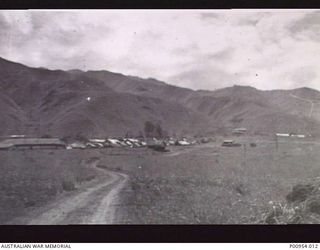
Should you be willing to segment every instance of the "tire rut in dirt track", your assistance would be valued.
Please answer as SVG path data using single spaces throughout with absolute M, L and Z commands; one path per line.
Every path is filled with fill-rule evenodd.
M 43 212 L 29 219 L 26 224 L 33 225 L 41 224 L 46 225 L 61 224 L 59 225 L 74 224 L 110 224 L 114 223 L 114 219 L 115 209 L 113 205 L 118 193 L 124 186 L 128 178 L 127 175 L 120 173 L 97 168 L 101 175 L 99 177 L 100 179 L 98 183 L 70 197 L 63 198 L 53 203 Z M 96 167 L 98 161 L 92 164 Z

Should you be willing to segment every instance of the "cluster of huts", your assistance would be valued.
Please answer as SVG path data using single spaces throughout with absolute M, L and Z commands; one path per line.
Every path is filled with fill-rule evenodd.
M 76 141 L 69 143 L 67 143 L 58 138 L 28 138 L 24 136 L 11 136 L 7 138 L 3 138 L 0 142 L 0 150 L 30 149 L 89 149 L 115 147 L 128 147 L 132 148 L 153 146 L 158 145 L 167 146 L 171 145 L 182 146 L 186 146 L 196 144 L 197 142 L 193 140 L 189 140 L 185 138 L 180 139 L 176 139 L 170 138 L 161 140 L 154 138 L 143 139 L 127 138 L 121 138 L 91 139 L 84 141 Z
M 76 142 L 72 143 L 67 146 L 67 149 L 78 148 L 78 149 L 95 148 L 121 147 L 127 147 L 134 148 L 151 146 L 158 145 L 168 146 L 170 145 L 181 146 L 195 145 L 197 142 L 193 140 L 187 140 L 186 138 L 180 139 L 172 139 L 174 138 L 164 139 L 160 140 L 155 138 L 142 139 L 130 138 L 108 138 L 106 139 L 89 139 L 88 142 Z
M 284 137 L 299 138 L 306 138 L 308 136 L 310 137 L 311 135 L 298 134 L 292 133 L 276 133 L 276 137 Z
M 86 142 L 74 142 L 68 145 L 67 144 L 67 149 L 77 149 L 96 148 L 119 147 L 141 147 L 146 146 L 146 142 L 136 139 L 127 138 L 121 139 L 115 139 L 111 138 L 109 139 L 90 139 Z

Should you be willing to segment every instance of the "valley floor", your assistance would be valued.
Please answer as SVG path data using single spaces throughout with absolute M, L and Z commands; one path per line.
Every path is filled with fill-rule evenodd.
M 2 176 L 1 214 L 6 216 L 1 217 L 1 224 L 232 224 L 263 223 L 262 216 L 274 202 L 283 202 L 293 186 L 303 181 L 319 176 L 320 144 L 316 142 L 300 141 L 292 142 L 288 141 L 278 142 L 277 148 L 274 141 L 251 137 L 240 139 L 247 147 L 221 147 L 221 141 L 194 146 L 180 147 L 171 147 L 169 152 L 163 153 L 144 148 L 117 148 L 94 150 L 77 150 L 5 152 L 1 152 L 0 156 L 4 165 Z M 249 146 L 252 142 L 257 143 L 256 147 Z
M 320 157 L 318 153 L 320 145 L 316 143 L 300 142 L 293 143 L 279 142 L 277 151 L 275 142 L 266 140 L 257 140 L 253 138 L 248 138 L 246 150 L 242 147 L 229 148 L 221 147 L 221 142 L 201 145 L 194 147 L 177 147 L 171 148 L 171 152 L 160 154 L 138 154 L 128 157 L 109 156 L 105 158 L 106 165 L 117 166 L 122 171 L 127 173 L 129 177 L 129 185 L 122 192 L 122 201 L 119 205 L 121 213 L 116 223 L 135 224 L 248 224 L 265 223 L 265 213 L 271 210 L 274 203 L 286 202 L 286 196 L 291 190 L 293 186 L 319 176 L 319 163 Z M 257 147 L 250 147 L 248 143 L 253 141 L 257 143 Z M 131 164 L 122 164 L 121 161 L 126 162 Z

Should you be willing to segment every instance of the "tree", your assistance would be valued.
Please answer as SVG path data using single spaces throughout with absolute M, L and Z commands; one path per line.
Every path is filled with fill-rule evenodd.
M 144 130 L 145 136 L 146 138 L 150 138 L 154 137 L 155 127 L 153 123 L 149 121 L 146 121 L 144 126 Z
M 132 133 L 129 131 L 127 131 L 125 135 L 125 138 L 132 138 Z
M 76 133 L 75 140 L 79 142 L 85 143 L 89 141 L 87 137 L 85 136 L 80 132 L 77 134 Z
M 158 123 L 155 129 L 155 136 L 158 140 L 159 139 L 163 138 L 163 131 L 161 127 L 160 123 Z
M 144 135 L 142 131 L 141 130 L 137 133 L 139 134 L 135 137 L 138 139 L 144 139 Z

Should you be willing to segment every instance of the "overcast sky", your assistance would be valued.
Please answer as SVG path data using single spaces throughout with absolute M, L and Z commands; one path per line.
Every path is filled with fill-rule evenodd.
M 107 70 L 146 78 L 151 77 L 176 85 L 196 89 L 215 89 L 235 85 L 248 85 L 261 89 L 285 89 L 305 86 L 320 89 L 320 11 L 304 10 L 279 11 L 269 10 L 217 10 L 213 11 L 203 10 L 152 10 L 130 11 L 111 10 L 103 11 L 0 11 L 0 56 L 10 60 L 19 62 L 32 66 L 58 69 Z

